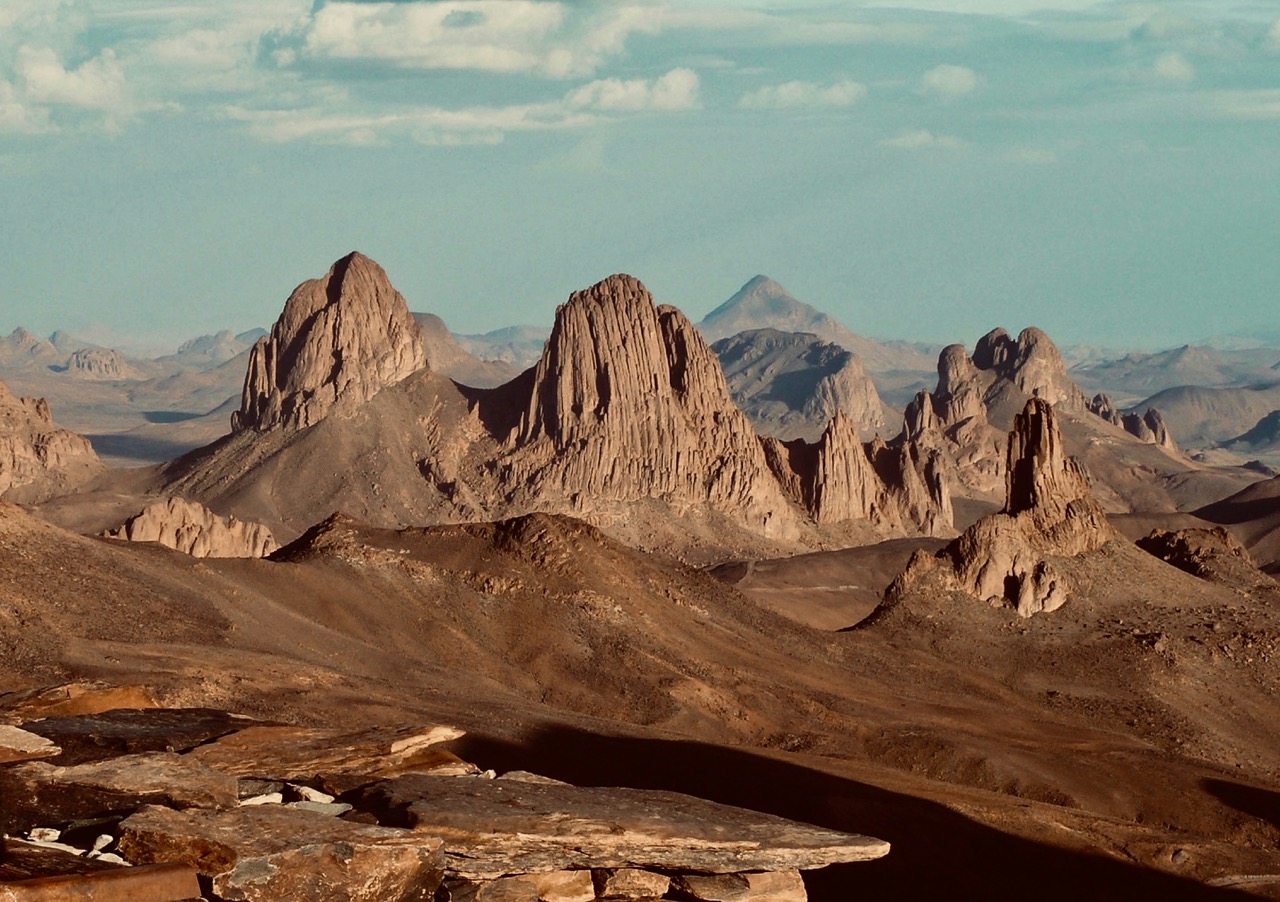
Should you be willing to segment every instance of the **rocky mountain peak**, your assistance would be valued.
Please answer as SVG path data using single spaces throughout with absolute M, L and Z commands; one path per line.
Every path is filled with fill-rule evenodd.
M 56 427 L 46 399 L 16 396 L 0 381 L 0 496 L 19 502 L 36 502 L 76 487 L 101 471 L 103 467 L 88 440 L 78 434 Z
M 422 335 L 405 302 L 378 263 L 356 252 L 336 261 L 324 278 L 306 281 L 293 291 L 269 336 L 259 340 L 252 349 L 239 410 L 231 416 L 234 431 L 307 428 L 341 405 L 366 401 L 383 388 L 402 380 L 427 365 Z
M 1075 460 L 1066 455 L 1052 404 L 1041 398 L 1032 398 L 1015 418 L 1007 448 L 1006 504 L 1002 512 L 983 517 L 933 558 L 917 555 L 886 593 L 886 604 L 892 605 L 914 585 L 924 579 L 939 579 L 942 588 L 964 591 L 986 601 L 1015 608 L 1021 617 L 1056 609 L 1068 600 L 1074 588 L 1053 560 L 1099 550 L 1117 535 L 1091 494 L 1085 472 Z

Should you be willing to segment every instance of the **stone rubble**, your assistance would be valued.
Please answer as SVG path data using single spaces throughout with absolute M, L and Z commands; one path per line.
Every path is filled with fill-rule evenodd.
M 194 898 L 196 873 L 212 899 L 419 900 L 430 902 L 582 902 L 606 899 L 653 902 L 666 898 L 763 902 L 804 902 L 802 870 L 879 857 L 889 850 L 883 841 L 835 832 L 673 793 L 629 789 L 581 788 L 518 770 L 495 778 L 472 764 L 440 776 L 438 744 L 463 735 L 453 727 L 399 727 L 344 731 L 273 725 L 206 709 L 151 709 L 104 711 L 23 723 L 24 736 L 37 737 L 40 731 L 68 740 L 67 763 L 42 745 L 54 760 L 0 763 L 0 795 L 6 800 L 3 844 L 0 848 L 0 902 L 84 898 L 166 902 Z

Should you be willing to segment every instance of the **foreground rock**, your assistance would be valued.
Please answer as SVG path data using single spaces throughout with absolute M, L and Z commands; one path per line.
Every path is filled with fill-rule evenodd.
M 254 719 L 214 709 L 198 708 L 119 709 L 88 715 L 52 717 L 24 724 L 23 728 L 55 742 L 62 750 L 55 763 L 66 766 L 152 751 L 184 751 L 257 723 Z
M 1052 564 L 1052 557 L 1070 557 L 1100 549 L 1117 535 L 1090 493 L 1087 478 L 1077 462 L 1066 456 L 1052 405 L 1035 397 L 1017 417 L 1008 439 L 1005 507 L 1001 512 L 981 519 L 934 557 L 918 553 L 886 592 L 886 604 L 892 604 L 917 582 L 936 571 L 946 585 L 992 603 L 1012 605 L 1022 617 L 1060 608 L 1070 596 L 1071 586 Z
M 118 709 L 142 709 L 159 707 L 150 690 L 140 686 L 114 686 L 101 682 L 81 681 L 71 683 L 10 692 L 0 694 L 0 723 L 16 724 L 44 718 L 95 714 Z
M 175 496 L 154 502 L 116 528 L 105 533 L 105 537 L 138 542 L 155 542 L 198 558 L 257 558 L 269 555 L 280 547 L 269 529 L 261 524 L 242 521 L 233 516 L 221 517 L 200 503 Z
M 864 836 L 840 833 L 673 793 L 614 788 L 602 789 L 522 782 L 408 775 L 376 783 L 347 798 L 359 808 L 377 813 L 381 822 L 444 837 L 448 870 L 470 879 L 494 879 L 507 874 L 548 872 L 572 868 L 632 868 L 686 872 L 726 873 L 820 868 L 838 862 L 864 861 L 880 857 L 889 851 L 888 843 Z
M 441 839 L 428 835 L 353 823 L 304 810 L 274 806 L 254 806 L 221 813 L 202 811 L 182 812 L 160 807 L 146 807 L 121 824 L 120 850 L 129 860 L 141 863 L 181 863 L 190 866 L 208 880 L 216 898 L 270 902 L 287 899 L 338 901 L 430 900 L 443 878 Z
M 61 749 L 48 739 L 13 726 L 0 725 L 0 765 L 52 757 L 60 753 Z
M 321 420 L 332 408 L 365 402 L 385 387 L 406 378 L 426 365 L 423 337 L 402 296 L 393 287 L 381 267 L 357 252 L 338 260 L 324 278 L 303 282 L 290 296 L 269 337 L 260 339 L 252 349 L 239 411 L 232 415 L 232 430 L 302 429 Z
M 0 497 L 16 502 L 33 503 L 75 488 L 101 472 L 103 467 L 88 440 L 77 434 L 54 426 L 49 406 L 43 398 L 18 398 L 0 381 Z

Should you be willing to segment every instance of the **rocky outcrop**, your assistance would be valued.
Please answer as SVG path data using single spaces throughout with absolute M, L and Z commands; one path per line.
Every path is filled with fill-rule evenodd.
M 71 354 L 66 365 L 66 374 L 88 380 L 109 381 L 118 381 L 143 378 L 142 374 L 117 351 L 113 349 L 97 348 L 79 348 Z
M 923 532 L 929 535 L 944 535 L 952 528 L 952 509 L 943 461 L 938 454 L 910 441 L 893 448 L 878 439 L 864 445 L 851 421 L 838 412 L 815 446 L 799 442 L 786 444 L 769 456 L 783 484 L 798 488 L 800 499 L 818 524 L 830 524 L 859 519 L 898 532 Z
M 851 421 L 865 440 L 886 430 L 885 408 L 874 385 L 854 353 L 811 334 L 764 329 L 739 333 L 712 344 L 712 351 L 717 355 L 736 404 L 745 412 L 758 432 L 785 440 L 800 438 L 815 442 L 838 411 Z
M 1052 404 L 1034 397 L 1016 418 L 1007 445 L 1005 506 L 1001 512 L 982 518 L 934 557 L 917 555 L 886 593 L 886 605 L 893 605 L 918 582 L 934 574 L 945 588 L 963 591 L 991 603 L 1012 605 L 1022 617 L 1062 607 L 1072 592 L 1071 584 L 1053 563 L 1053 558 L 1071 557 L 1100 549 L 1117 535 L 1090 492 L 1086 474 L 1074 459 L 1066 456 Z
M 1122 429 L 1145 443 L 1156 445 L 1174 456 L 1180 456 L 1180 451 L 1160 411 L 1153 407 L 1149 407 L 1143 412 L 1122 413 L 1107 394 L 1100 393 L 1088 402 L 1087 410 L 1102 419 Z
M 83 483 L 103 469 L 89 441 L 83 437 L 54 425 L 48 404 L 41 398 L 17 398 L 0 382 L 0 496 L 14 501 L 35 502 L 71 489 Z
M 324 278 L 304 282 L 295 289 L 268 337 L 261 339 L 253 346 L 239 410 L 232 415 L 232 430 L 302 429 L 317 423 L 335 409 L 356 406 L 427 365 L 422 335 L 401 294 L 394 289 L 382 268 L 360 253 L 353 253 L 336 262 Z
M 0 829 L 60 855 L 45 871 L 27 864 L 24 877 L 57 875 L 69 898 L 153 898 L 130 884 L 112 893 L 108 886 L 155 867 L 177 868 L 193 887 L 195 875 L 214 898 L 272 901 L 281 899 L 383 900 L 388 899 L 519 900 L 523 902 L 594 902 L 599 899 L 728 899 L 805 902 L 801 871 L 878 858 L 890 851 L 887 842 L 871 837 L 826 829 L 671 792 L 610 788 L 581 788 L 523 771 L 486 772 L 436 746 L 464 734 L 455 728 L 375 726 L 353 732 L 265 724 L 214 709 L 155 710 L 63 719 L 51 730 L 44 720 L 32 725 L 72 740 L 66 747 L 91 752 L 87 762 L 0 761 L 0 787 L 14 803 L 0 810 Z M 8 743 L 29 756 L 58 752 L 33 732 Z M 113 725 L 166 750 L 125 749 Z M 223 728 L 217 741 L 200 741 L 218 723 Z M 154 898 L 187 898 L 196 889 Z
M 499 461 L 502 481 L 528 505 L 548 504 L 588 513 L 598 504 L 660 499 L 678 508 L 704 505 L 739 519 L 760 535 L 785 538 L 798 535 L 797 517 L 769 470 L 761 447 L 747 417 L 734 406 L 725 378 L 712 352 L 682 313 L 670 306 L 656 306 L 645 286 L 629 275 L 616 275 L 574 295 L 558 309 L 554 329 L 533 376 L 527 405 L 506 441 L 510 452 Z
M 231 558 L 248 558 L 265 557 L 280 547 L 269 529 L 260 524 L 242 521 L 233 516 L 221 517 L 200 503 L 175 496 L 152 503 L 118 527 L 102 534 L 109 538 L 138 542 L 154 542 L 196 557 Z
M 1268 582 L 1267 576 L 1257 569 L 1246 548 L 1221 525 L 1209 528 L 1189 528 L 1172 531 L 1157 529 L 1135 543 L 1138 547 L 1183 571 L 1208 581 L 1237 586 L 1252 586 Z

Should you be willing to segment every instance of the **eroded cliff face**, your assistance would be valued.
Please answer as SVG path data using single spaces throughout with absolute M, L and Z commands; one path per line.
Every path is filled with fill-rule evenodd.
M 77 434 L 55 426 L 49 407 L 43 398 L 17 398 L 0 382 L 0 496 L 12 501 L 37 502 L 80 485 L 101 471 L 103 467 L 88 440 Z
M 1044 399 L 1032 398 L 1016 417 L 1007 444 L 1005 506 L 1001 512 L 982 518 L 935 557 L 917 555 L 886 593 L 886 604 L 893 604 L 921 579 L 938 579 L 942 588 L 962 591 L 993 604 L 1012 605 L 1022 617 L 1062 607 L 1074 589 L 1051 560 L 1097 551 L 1117 536 L 1090 492 L 1087 476 L 1074 458 L 1066 456 L 1052 405 Z
M 117 528 L 104 533 L 106 537 L 137 542 L 155 542 L 195 557 L 236 558 L 265 557 L 280 547 L 270 530 L 260 524 L 242 521 L 233 516 L 221 517 L 200 503 L 177 497 L 171 497 L 152 503 Z
M 382 267 L 357 252 L 337 261 L 323 278 L 302 283 L 291 295 L 269 336 L 258 340 L 251 352 L 240 409 L 232 415 L 232 430 L 302 429 L 314 424 L 334 410 L 355 407 L 427 365 L 422 334 L 400 293 L 394 289 Z
M 798 515 L 770 473 L 764 453 L 746 416 L 733 405 L 725 378 L 712 352 L 682 313 L 669 306 L 656 307 L 646 287 L 631 276 L 616 275 L 572 296 L 557 312 L 555 327 L 533 375 L 527 406 L 507 440 L 509 451 L 500 462 L 502 482 L 526 502 L 567 503 L 573 511 L 588 511 L 601 504 L 659 499 L 677 508 L 703 504 L 742 519 L 751 529 L 769 537 L 797 537 Z

